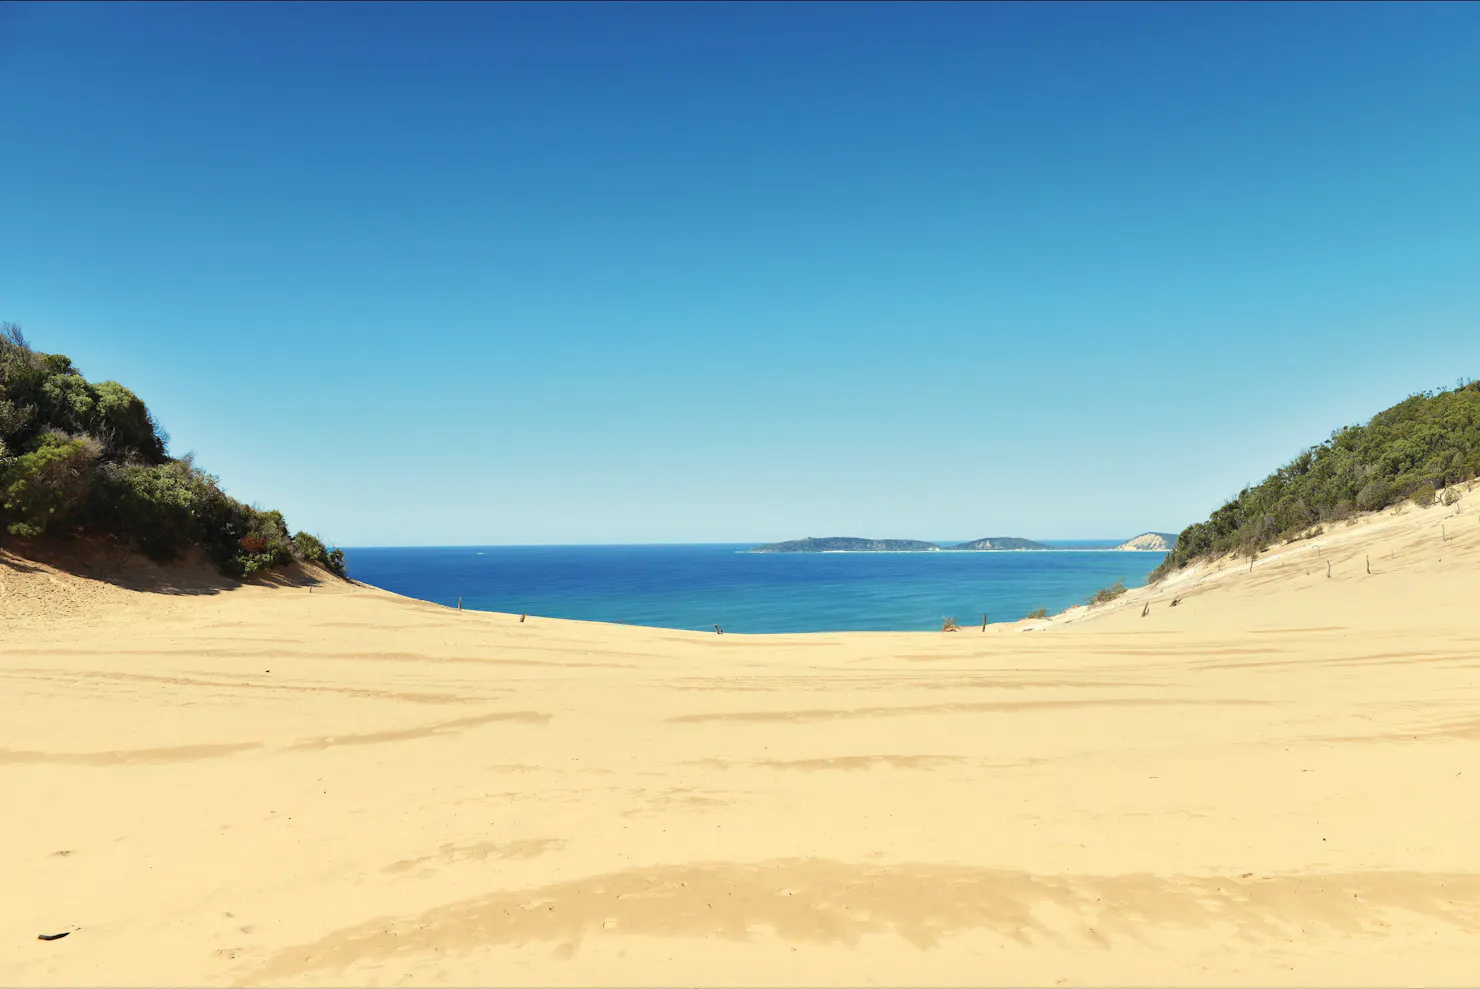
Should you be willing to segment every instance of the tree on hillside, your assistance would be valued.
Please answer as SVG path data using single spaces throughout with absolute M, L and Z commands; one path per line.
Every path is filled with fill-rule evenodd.
M 1378 510 L 1409 499 L 1431 504 L 1436 490 L 1480 475 L 1480 382 L 1461 380 L 1455 388 L 1416 394 L 1373 417 L 1368 423 L 1337 429 L 1326 442 L 1306 450 L 1257 485 L 1247 487 L 1204 521 L 1187 527 L 1150 579 L 1157 580 L 1199 558 L 1230 553 L 1254 554 L 1323 523 L 1345 519 L 1360 511 Z
M 280 512 L 256 510 L 224 494 L 215 478 L 196 468 L 190 460 L 169 457 L 166 436 L 140 398 L 117 382 L 89 383 L 65 355 L 35 352 L 15 323 L 0 325 L 0 539 L 106 537 L 130 546 L 157 560 L 172 560 L 192 546 L 198 547 L 227 575 L 241 577 L 297 560 L 316 563 L 343 577 L 343 554 L 304 532 L 292 537 Z

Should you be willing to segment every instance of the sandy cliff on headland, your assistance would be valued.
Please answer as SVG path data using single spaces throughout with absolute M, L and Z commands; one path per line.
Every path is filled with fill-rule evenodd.
M 1172 549 L 1176 542 L 1177 538 L 1176 534 L 1151 532 L 1146 532 L 1132 538 L 1114 547 L 1115 550 L 1126 551 L 1167 552 Z
M 0 558 L 0 770 L 6 795 L 2 981 L 9 984 L 1020 984 L 1473 984 L 1480 935 L 1480 695 L 1474 690 L 1480 629 L 1480 494 L 1452 506 L 1387 510 L 1248 559 L 1197 564 L 1099 609 L 951 634 L 713 635 L 453 611 L 295 569 L 270 586 L 233 584 L 206 571 L 139 569 L 122 586 L 9 555 Z

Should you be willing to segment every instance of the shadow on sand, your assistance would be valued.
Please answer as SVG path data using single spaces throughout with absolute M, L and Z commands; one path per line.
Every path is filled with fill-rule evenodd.
M 210 595 L 232 591 L 247 585 L 274 587 L 309 587 L 338 579 L 317 567 L 295 563 L 286 568 L 258 575 L 243 581 L 224 576 L 194 552 L 179 560 L 166 563 L 155 562 L 131 549 L 96 540 L 18 542 L 0 547 L 0 573 L 9 570 L 24 574 L 37 574 L 55 570 L 139 592 L 173 595 Z

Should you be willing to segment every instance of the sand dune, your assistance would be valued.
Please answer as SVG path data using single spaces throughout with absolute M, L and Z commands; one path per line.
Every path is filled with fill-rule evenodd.
M 6 796 L 0 980 L 8 984 L 1375 984 L 1473 984 L 1480 933 L 1480 493 L 1458 505 L 1379 514 L 1248 561 L 1207 566 L 1093 611 L 951 634 L 708 635 L 454 611 L 308 575 L 236 590 L 202 572 L 138 570 L 124 588 L 11 557 L 0 558 L 0 774 Z

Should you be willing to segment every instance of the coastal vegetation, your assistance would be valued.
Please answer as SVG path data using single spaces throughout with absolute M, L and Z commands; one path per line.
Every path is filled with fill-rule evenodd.
M 1123 578 L 1116 580 L 1113 584 L 1098 590 L 1088 597 L 1086 604 L 1092 607 L 1096 605 L 1107 603 L 1116 599 L 1127 592 Z
M 1470 481 L 1480 474 L 1480 382 L 1462 381 L 1455 388 L 1419 393 L 1372 417 L 1367 423 L 1338 429 L 1325 443 L 1309 448 L 1257 485 L 1249 486 L 1203 521 L 1184 528 L 1171 551 L 1149 577 L 1154 581 L 1199 559 L 1229 554 L 1254 555 L 1280 541 L 1302 536 L 1321 525 L 1342 521 L 1359 512 L 1379 510 L 1410 500 L 1423 507 L 1434 503 L 1440 491 L 1457 482 Z
M 296 561 L 312 562 L 344 577 L 344 554 L 306 532 L 291 535 L 282 514 L 247 505 L 223 493 L 216 478 L 196 467 L 189 458 L 172 458 L 167 451 L 167 437 L 143 402 L 117 381 L 89 382 L 65 355 L 35 352 L 15 324 L 0 324 L 0 541 L 94 537 L 122 543 L 158 561 L 172 560 L 196 547 L 225 575 L 240 578 Z

